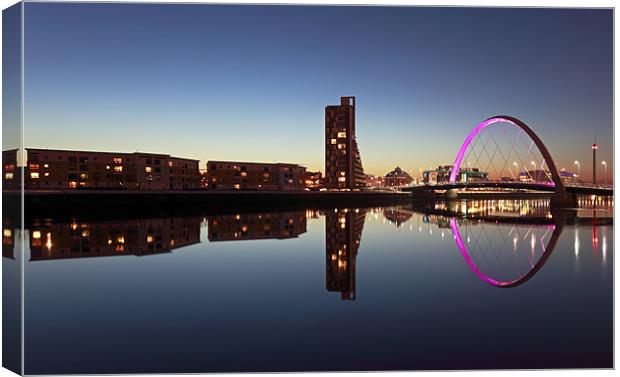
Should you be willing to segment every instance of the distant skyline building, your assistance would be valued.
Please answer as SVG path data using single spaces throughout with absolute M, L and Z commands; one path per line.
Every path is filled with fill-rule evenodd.
M 327 189 L 359 189 L 365 186 L 365 177 L 360 154 L 356 139 L 355 128 L 355 97 L 341 97 L 341 101 L 340 105 L 328 105 L 325 109 L 325 183 Z
M 410 185 L 413 181 L 413 179 L 407 172 L 402 170 L 398 165 L 393 171 L 391 171 L 385 175 L 384 182 L 386 186 L 394 187 L 398 187 Z

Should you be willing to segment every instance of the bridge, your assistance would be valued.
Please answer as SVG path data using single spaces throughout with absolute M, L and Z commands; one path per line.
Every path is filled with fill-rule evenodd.
M 416 198 L 435 198 L 437 192 L 443 192 L 448 198 L 455 197 L 458 191 L 471 189 L 497 191 L 546 192 L 550 194 L 552 207 L 576 207 L 577 195 L 613 196 L 613 185 L 585 184 L 577 176 L 558 169 L 548 149 L 536 133 L 520 119 L 505 115 L 499 115 L 490 118 L 477 125 L 469 134 L 460 148 L 450 170 L 448 179 L 442 179 L 436 184 L 429 184 L 404 188 L 403 191 L 412 192 Z
M 486 181 L 462 182 L 446 182 L 433 185 L 429 185 L 415 186 L 403 188 L 403 191 L 415 193 L 417 192 L 430 190 L 437 191 L 462 190 L 465 189 L 501 189 L 522 190 L 544 192 L 555 193 L 555 187 L 553 184 L 541 182 L 526 182 L 504 181 L 495 181 L 490 180 Z M 579 184 L 574 183 L 563 186 L 568 194 L 585 195 L 613 196 L 613 186 L 607 185 Z

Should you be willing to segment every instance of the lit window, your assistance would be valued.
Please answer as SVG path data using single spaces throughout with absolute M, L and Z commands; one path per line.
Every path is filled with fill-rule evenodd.
M 152 167 L 148 166 L 145 167 L 145 172 L 148 173 L 152 173 Z
M 146 240 L 148 244 L 149 243 L 152 243 L 153 241 L 154 240 L 152 235 L 148 235 Z
M 114 169 L 114 171 L 118 172 L 122 172 L 123 171 L 123 167 L 121 166 L 115 166 Z
M 82 237 L 89 237 L 90 234 L 88 229 L 84 229 L 83 231 L 82 229 Z
M 246 177 L 247 176 L 247 172 L 241 172 L 241 176 L 244 177 Z
M 40 239 L 41 237 L 41 232 L 39 231 L 33 231 L 32 236 L 32 238 L 36 239 Z
M 5 173 L 5 179 L 9 180 L 14 178 L 12 177 L 14 177 L 12 172 L 8 172 L 10 173 Z
M 341 176 L 345 176 L 345 172 L 343 171 L 341 171 L 340 174 Z
M 340 138 L 346 138 L 346 132 L 338 132 L 337 137 Z
M 29 169 L 34 170 L 40 169 L 38 168 L 40 167 L 39 164 L 29 164 Z
M 71 188 L 76 188 L 77 186 L 77 182 L 75 181 L 69 181 L 68 185 L 70 189 Z
M 106 165 L 106 170 L 110 170 L 110 166 L 108 165 Z
M 86 173 L 81 173 L 80 175 L 80 179 L 88 179 L 88 174 Z
M 346 144 L 338 144 L 338 149 L 344 149 L 346 148 Z
M 168 166 L 171 167 L 173 166 L 173 162 L 172 161 L 168 161 Z
M 44 175 L 45 176 L 47 177 L 51 174 L 49 172 L 45 172 Z
M 114 163 L 117 164 L 121 164 L 123 161 L 123 159 L 118 157 L 114 157 L 116 158 L 113 158 Z
M 337 139 L 333 138 L 332 140 L 331 138 L 331 144 L 333 145 L 337 144 Z
M 9 171 L 13 171 L 15 167 L 15 165 L 13 164 L 6 164 L 5 166 L 5 170 Z
M 39 177 L 39 173 L 37 172 L 31 172 L 30 175 L 31 178 L 34 179 L 38 179 Z
M 240 187 L 240 185 L 238 184 L 234 184 L 234 188 L 237 189 L 241 188 Z
M 338 180 L 340 182 L 344 182 L 346 181 L 346 177 L 339 177 Z
M 87 182 L 79 182 L 79 186 L 81 187 L 85 187 L 87 186 Z

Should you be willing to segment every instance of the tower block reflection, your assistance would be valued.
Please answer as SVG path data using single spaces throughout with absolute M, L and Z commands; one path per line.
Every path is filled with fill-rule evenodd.
M 366 211 L 365 209 L 357 209 L 353 210 L 345 209 L 326 212 L 326 287 L 329 292 L 341 292 L 341 299 L 346 300 L 355 300 L 355 262 L 362 234 Z

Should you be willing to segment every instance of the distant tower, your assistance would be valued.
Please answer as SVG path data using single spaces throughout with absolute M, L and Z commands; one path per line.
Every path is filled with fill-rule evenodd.
M 592 155 L 593 163 L 592 178 L 592 182 L 595 186 L 597 183 L 597 178 L 596 174 L 597 170 L 596 159 L 596 152 L 598 148 L 596 141 L 596 135 L 595 137 L 595 141 L 593 145 L 592 146 Z
M 341 105 L 326 106 L 325 111 L 325 176 L 326 188 L 331 189 L 350 189 L 361 188 L 365 183 L 365 178 L 360 155 L 355 134 L 355 97 L 341 97 Z

